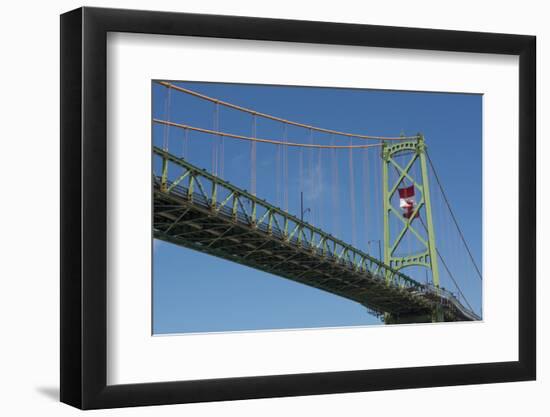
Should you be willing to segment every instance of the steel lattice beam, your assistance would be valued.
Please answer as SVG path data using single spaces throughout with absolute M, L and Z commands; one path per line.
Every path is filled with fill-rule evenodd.
M 447 305 L 444 311 L 446 320 L 468 320 L 475 319 L 450 295 L 441 290 L 421 284 L 395 269 L 278 208 L 215 176 L 196 167 L 184 160 L 155 147 L 153 152 L 163 159 L 161 176 L 154 176 L 154 236 L 159 239 L 206 253 L 314 287 L 361 303 L 376 315 L 390 313 L 395 316 L 418 315 L 430 315 L 436 305 Z M 176 164 L 182 172 L 172 182 L 167 176 L 168 164 Z

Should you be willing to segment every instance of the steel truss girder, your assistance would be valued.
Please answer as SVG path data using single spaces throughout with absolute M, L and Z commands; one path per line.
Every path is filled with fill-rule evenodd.
M 216 256 L 308 285 L 361 303 L 375 314 L 405 314 L 428 311 L 437 300 L 428 298 L 423 295 L 426 291 L 424 286 L 392 268 L 349 245 L 221 179 L 195 167 L 182 159 L 156 148 L 154 152 L 170 163 L 176 164 L 185 171 L 179 175 L 184 178 L 175 186 L 168 178 L 154 177 L 154 191 L 155 207 L 173 208 L 179 206 L 185 210 L 170 213 L 160 210 L 154 213 L 154 234 L 156 238 Z M 451 320 L 462 319 L 449 309 L 447 317 Z M 177 223 L 168 229 L 169 220 L 173 221 L 179 219 Z M 388 285 L 385 279 L 388 274 L 391 278 Z M 222 192 L 224 197 L 221 201 L 217 198 Z M 185 212 L 183 218 L 178 217 Z
M 195 182 L 201 184 L 199 194 L 214 212 L 220 212 L 233 200 L 231 213 L 233 217 L 244 214 L 244 218 L 255 228 L 265 227 L 269 233 L 279 233 L 283 239 L 290 241 L 295 239 L 305 247 L 314 250 L 320 250 L 327 254 L 338 254 L 339 259 L 352 263 L 355 268 L 372 273 L 387 275 L 397 284 L 409 286 L 416 286 L 421 285 L 405 275 L 389 267 L 380 261 L 311 225 L 301 221 L 297 218 L 243 190 L 205 171 L 195 167 L 186 161 L 154 146 L 153 152 L 169 162 L 177 165 L 190 172 L 179 184 L 183 188 L 187 187 L 187 192 L 189 196 L 189 187 L 194 187 Z M 209 189 L 217 192 L 221 189 L 226 189 L 227 195 L 225 202 L 218 204 L 206 193 Z M 172 191 L 178 187 L 168 186 L 168 179 L 159 178 L 160 188 L 164 187 Z M 252 207 L 251 211 L 246 210 L 246 205 Z M 245 199 L 249 204 L 242 203 Z M 263 215 L 257 216 L 260 211 Z M 239 206 L 242 210 L 239 214 Z M 184 176 L 185 172 L 179 176 Z

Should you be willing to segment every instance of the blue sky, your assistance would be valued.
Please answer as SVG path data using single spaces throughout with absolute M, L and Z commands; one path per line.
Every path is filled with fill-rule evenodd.
M 391 136 L 425 134 L 428 151 L 477 263 L 481 268 L 482 95 L 369 90 L 188 82 L 176 83 L 198 92 L 262 112 L 303 123 L 336 130 L 372 135 Z M 297 328 L 379 324 L 379 320 L 368 314 L 364 307 L 346 299 L 275 276 L 207 255 L 155 240 L 153 266 L 153 333 L 174 333 Z M 257 144 L 257 195 L 299 216 L 300 191 L 304 192 L 305 207 L 310 208 L 304 219 L 378 257 L 378 240 L 382 238 L 381 161 L 378 149 L 353 151 L 351 158 L 348 151 L 282 149 L 273 145 Z M 217 173 L 241 188 L 250 190 L 250 146 L 248 142 L 224 139 L 222 160 L 219 138 L 199 133 L 189 133 L 185 142 L 183 130 L 155 125 L 153 129 L 153 143 L 159 146 L 166 140 L 172 153 L 183 156 L 195 165 Z M 184 94 L 172 91 L 168 102 L 168 89 L 153 83 L 153 117 L 191 125 L 249 136 L 253 133 L 251 117 Z M 433 177 L 431 177 L 432 200 L 437 246 L 472 307 L 479 313 L 481 306 L 481 284 L 457 234 Z M 280 139 L 284 137 L 293 142 L 350 144 L 349 139 L 320 134 L 297 128 L 284 128 L 278 123 L 257 119 L 257 137 Z M 422 282 L 430 278 L 423 269 L 403 270 Z M 454 285 L 444 270 L 441 274 L 441 286 L 456 292 Z M 415 249 L 414 239 L 406 237 L 401 248 L 405 252 Z M 212 150 L 215 145 L 218 150 L 218 161 L 213 168 Z M 354 140 L 352 144 L 359 145 L 365 142 Z

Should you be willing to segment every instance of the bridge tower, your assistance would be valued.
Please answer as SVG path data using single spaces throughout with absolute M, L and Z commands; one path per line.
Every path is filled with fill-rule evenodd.
M 433 287 L 439 288 L 439 281 L 438 258 L 435 235 L 432 218 L 432 212 L 429 181 L 426 159 L 426 145 L 423 135 L 419 134 L 417 139 L 394 143 L 384 142 L 381 155 L 383 162 L 383 204 L 384 246 L 384 263 L 395 270 L 413 266 L 426 268 L 431 271 Z M 441 309 L 437 308 L 430 316 L 396 316 L 386 312 L 384 319 L 387 324 L 401 323 L 435 322 L 443 320 Z M 401 211 L 402 207 L 396 206 L 395 201 L 400 201 L 397 195 L 400 188 L 407 182 L 410 184 L 409 189 L 415 193 L 414 202 L 408 208 L 407 216 Z M 415 253 L 399 254 L 397 250 L 408 232 L 417 243 Z M 399 227 L 390 230 L 390 221 L 392 217 L 398 219 Z M 414 172 L 415 164 L 420 164 L 420 178 L 415 178 Z M 395 181 L 390 175 L 390 170 L 395 171 L 397 177 Z M 419 215 L 424 207 L 423 217 Z M 388 273 L 387 277 L 388 283 L 391 277 Z

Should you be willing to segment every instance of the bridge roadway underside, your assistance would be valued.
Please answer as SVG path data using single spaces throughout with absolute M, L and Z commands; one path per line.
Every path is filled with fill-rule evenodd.
M 301 283 L 363 304 L 371 313 L 384 318 L 387 323 L 427 322 L 434 321 L 434 311 L 440 311 L 439 321 L 457 321 L 466 320 L 451 308 L 441 309 L 441 300 L 432 299 L 429 295 L 393 285 L 388 285 L 382 276 L 354 270 L 353 266 L 345 263 L 332 256 L 327 256 L 314 249 L 301 246 L 261 227 L 248 224 L 241 216 L 232 216 L 229 210 L 212 210 L 208 201 L 196 193 L 190 200 L 184 187 L 176 187 L 168 193 L 160 190 L 159 184 L 155 182 L 154 199 L 154 238 L 209 254 Z

